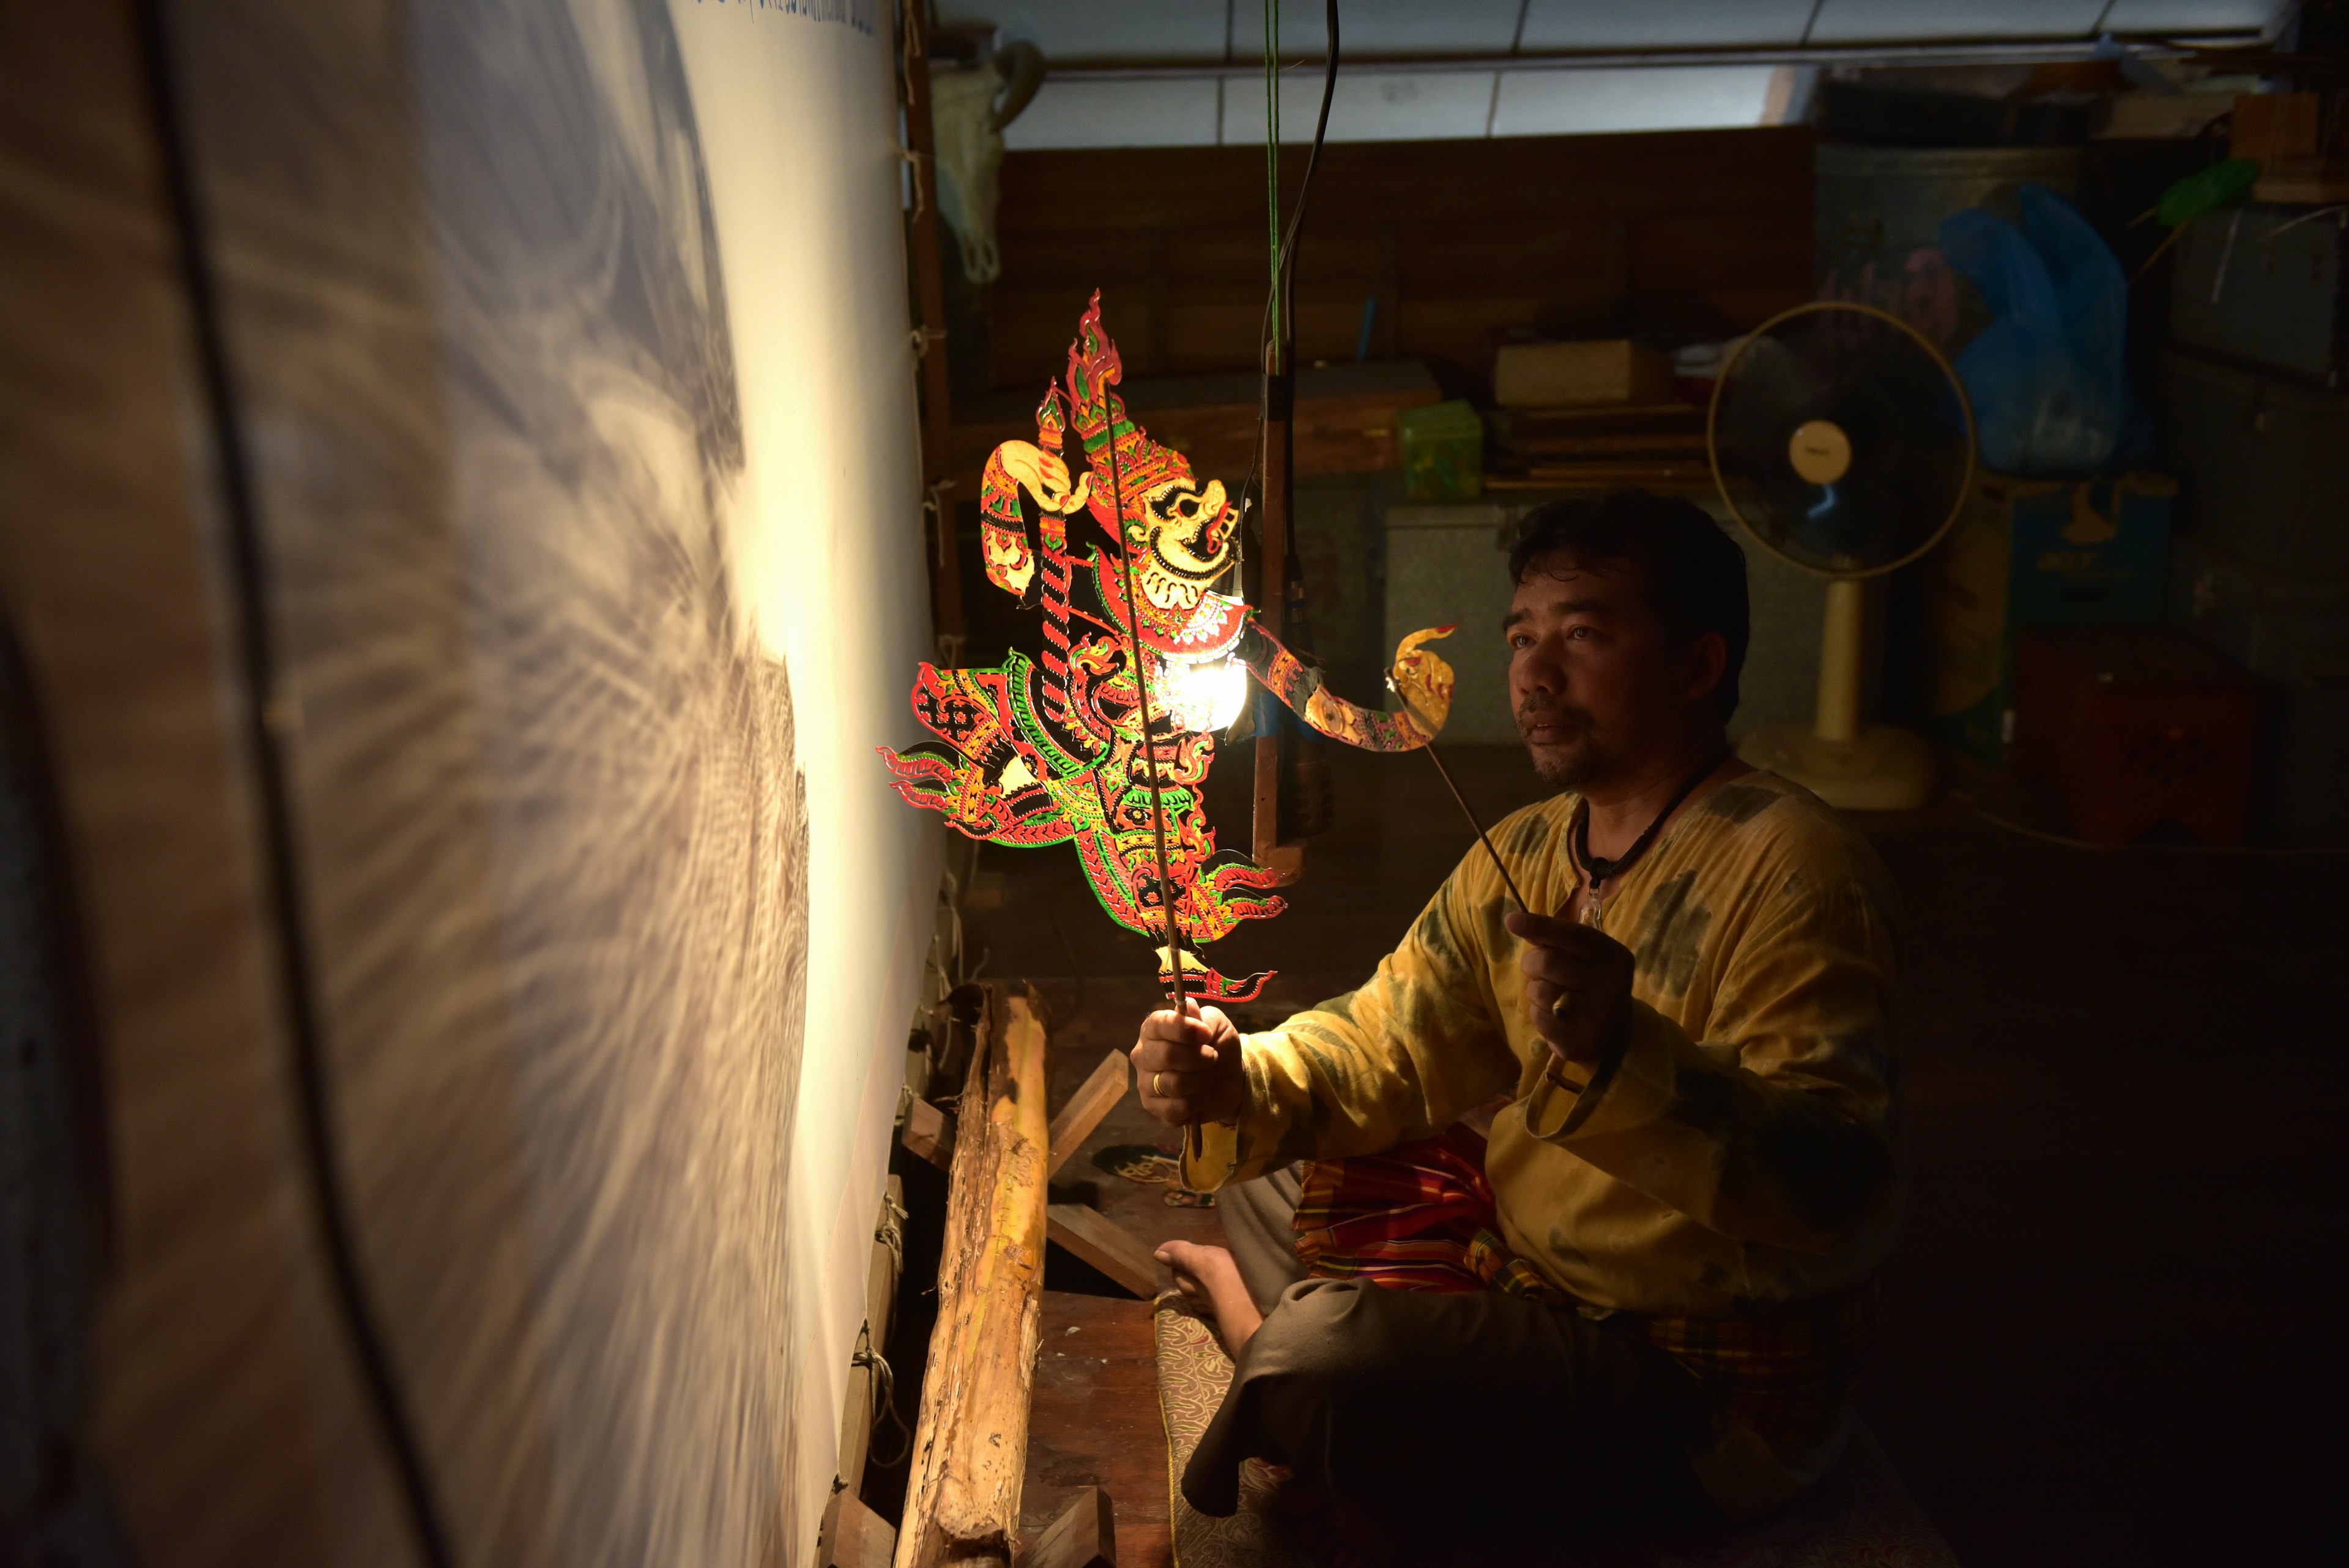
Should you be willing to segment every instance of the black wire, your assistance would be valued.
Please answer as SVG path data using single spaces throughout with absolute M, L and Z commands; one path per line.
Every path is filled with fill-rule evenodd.
M 1279 298 L 1282 306 L 1284 345 L 1294 350 L 1294 278 L 1298 241 L 1308 205 L 1312 180 L 1324 143 L 1340 63 L 1340 26 L 1338 0 L 1324 0 L 1328 42 L 1324 86 L 1315 133 L 1295 208 L 1281 241 Z
M 139 0 L 136 7 L 146 85 L 171 213 L 178 233 L 179 272 L 189 300 L 198 368 L 222 494 L 233 584 L 237 604 L 235 637 L 248 691 L 245 716 L 260 806 L 267 892 L 278 935 L 288 1037 L 297 1089 L 298 1126 L 335 1300 L 342 1314 L 365 1388 L 394 1462 L 420 1554 L 429 1568 L 453 1568 L 456 1562 L 419 1439 L 359 1266 L 336 1155 L 322 1021 L 295 865 L 295 834 L 288 761 L 271 728 L 277 665 L 267 618 L 266 576 L 252 468 L 236 423 L 226 337 L 194 173 L 180 131 L 184 123 L 171 73 L 171 48 L 162 0 Z

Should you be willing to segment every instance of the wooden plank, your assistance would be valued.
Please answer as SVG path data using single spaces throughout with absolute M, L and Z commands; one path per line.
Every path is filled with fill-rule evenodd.
M 1130 1065 L 1124 1053 L 1113 1050 L 1105 1054 L 1100 1064 L 1053 1119 L 1050 1127 L 1048 1175 L 1055 1175 L 1126 1092 L 1130 1079 Z
M 1651 456 L 1702 455 L 1706 450 L 1706 436 L 1702 431 L 1640 434 L 1616 434 L 1579 437 L 1521 437 L 1509 443 L 1510 449 L 1527 458 L 1546 462 L 1582 459 L 1635 458 Z
M 1122 1568 L 1169 1568 L 1169 1465 L 1158 1400 L 1152 1307 L 1135 1299 L 1047 1291 L 1043 1297 L 1040 1356 L 1034 1387 L 1024 1518 L 1030 1531 L 1040 1531 L 1068 1495 L 1081 1487 L 1101 1486 L 1116 1501 L 1116 1547 Z M 1215 1217 L 1210 1210 L 1182 1211 L 1185 1217 Z
M 896 1532 L 886 1521 L 865 1505 L 853 1490 L 836 1493 L 828 1506 L 824 1524 L 824 1543 L 818 1556 L 823 1568 L 887 1568 L 895 1552 Z
M 1117 1568 L 1113 1508 L 1109 1493 L 1097 1485 L 1081 1488 L 1063 1502 L 1047 1524 L 1031 1538 L 1014 1560 L 1018 1568 Z
M 1048 1208 L 1047 1237 L 1144 1300 L 1154 1299 L 1159 1290 L 1159 1272 L 1153 1248 L 1121 1225 L 1094 1210 L 1081 1205 L 1055 1204 Z
M 929 1350 L 905 1505 L 895 1557 L 895 1568 L 928 1568 L 947 1563 L 1008 1563 L 1018 1531 L 1042 1277 L 1047 1145 L 1045 1034 L 1040 1000 L 1026 987 L 1012 995 L 989 984 L 977 988 L 979 1019 L 961 1103 L 938 1286 L 939 1311 Z
M 917 1097 L 909 1104 L 901 1139 L 904 1147 L 940 1168 L 950 1170 L 956 1138 L 956 1123 L 936 1106 Z

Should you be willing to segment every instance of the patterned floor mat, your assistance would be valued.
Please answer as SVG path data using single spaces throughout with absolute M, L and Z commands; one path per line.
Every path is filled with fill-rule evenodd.
M 1243 1469 L 1241 1510 L 1228 1520 L 1200 1514 L 1182 1495 L 1179 1483 L 1183 1470 L 1222 1401 L 1234 1367 L 1211 1329 L 1171 1292 L 1156 1300 L 1154 1313 L 1159 1396 L 1168 1444 L 1170 1509 L 1174 1568 L 1312 1568 L 1313 1560 L 1301 1550 L 1269 1505 L 1269 1490 L 1252 1465 Z

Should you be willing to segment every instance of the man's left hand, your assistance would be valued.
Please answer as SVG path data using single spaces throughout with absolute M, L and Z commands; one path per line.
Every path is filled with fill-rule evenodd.
M 1560 1058 L 1589 1069 L 1609 1052 L 1619 1047 L 1629 1028 L 1634 960 L 1630 950 L 1599 929 L 1565 919 L 1513 911 L 1505 916 L 1505 928 L 1527 944 L 1519 961 L 1526 978 L 1529 1022 Z M 1568 1000 L 1562 1011 L 1556 1006 L 1561 995 Z

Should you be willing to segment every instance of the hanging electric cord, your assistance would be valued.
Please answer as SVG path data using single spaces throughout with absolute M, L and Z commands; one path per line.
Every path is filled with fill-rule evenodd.
M 308 1179 L 331 1299 L 343 1321 L 362 1390 L 388 1451 L 420 1558 L 428 1568 L 454 1568 L 458 1559 L 441 1515 L 419 1432 L 361 1266 L 338 1147 L 323 1013 L 297 865 L 291 737 L 300 722 L 272 637 L 266 560 L 251 461 L 235 414 L 234 388 L 218 283 L 212 272 L 210 241 L 177 96 L 166 7 L 156 0 L 136 5 L 136 21 L 166 197 L 176 234 L 181 282 L 189 300 L 192 343 L 221 499 L 237 656 L 247 691 L 243 720 L 251 753 L 266 898 L 276 940 L 285 1033 L 295 1092 L 297 1145 Z
M 1294 272 L 1298 241 L 1319 155 L 1324 145 L 1340 58 L 1340 34 L 1338 0 L 1324 0 L 1327 43 L 1323 88 L 1315 130 L 1296 204 L 1284 231 L 1278 221 L 1278 0 L 1267 0 L 1266 72 L 1269 289 L 1259 336 L 1257 364 L 1261 373 L 1258 416 L 1248 475 L 1239 493 L 1243 508 L 1247 507 L 1260 480 L 1264 431 L 1268 421 L 1274 369 L 1270 356 L 1277 337 L 1282 349 L 1281 369 L 1293 376 L 1294 367 L 1286 363 L 1293 346 Z M 1242 562 L 1237 550 L 1232 571 L 1236 588 Z
M 1277 274 L 1272 305 L 1280 318 L 1276 324 L 1285 350 L 1294 348 L 1294 276 L 1299 238 L 1308 206 L 1312 181 L 1325 140 L 1340 58 L 1339 0 L 1324 0 L 1328 38 L 1322 96 L 1306 168 L 1300 182 L 1299 197 L 1278 244 Z M 1293 370 L 1284 360 L 1283 369 Z

